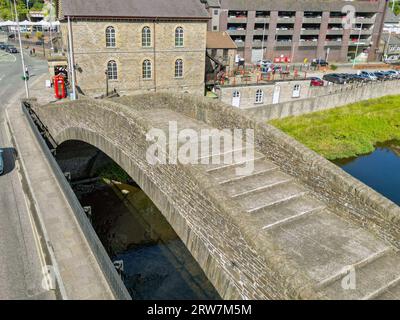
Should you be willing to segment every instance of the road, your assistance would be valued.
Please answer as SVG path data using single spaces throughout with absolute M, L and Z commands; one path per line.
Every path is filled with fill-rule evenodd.
M 25 94 L 24 84 L 21 78 L 22 74 L 22 69 L 19 55 L 12 56 L 0 51 L 0 148 L 5 148 L 5 172 L 0 178 L 0 299 L 50 299 L 54 298 L 53 292 L 45 290 L 42 286 L 42 270 L 43 260 L 36 232 L 29 209 L 28 198 L 23 191 L 26 186 L 21 177 L 18 161 L 14 160 L 15 151 L 12 147 L 5 118 L 5 108 L 10 104 L 14 108 L 19 108 L 18 97 Z M 33 81 L 37 76 L 46 72 L 47 68 L 46 62 L 27 57 L 27 63 Z

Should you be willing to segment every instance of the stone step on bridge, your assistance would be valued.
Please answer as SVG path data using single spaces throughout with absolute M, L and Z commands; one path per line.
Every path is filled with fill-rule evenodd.
M 226 299 L 400 299 L 400 208 L 329 162 L 278 130 L 222 103 L 183 95 L 158 94 L 117 98 L 112 101 L 86 100 L 33 107 L 58 144 L 68 140 L 80 140 L 94 145 L 116 161 L 140 186 L 157 206 L 183 241 L 222 297 Z M 251 158 L 237 161 L 234 155 L 246 151 L 247 145 L 243 143 L 240 148 L 225 149 L 210 156 L 198 155 L 199 164 L 149 164 L 145 153 L 154 142 L 145 138 L 153 127 L 168 133 L 171 121 L 177 122 L 177 129 L 192 129 L 200 135 L 203 129 L 251 128 L 255 133 L 255 151 Z M 211 160 L 229 154 L 233 155 L 234 163 L 201 162 L 209 156 Z M 254 171 L 239 176 L 237 169 L 254 161 Z M 167 153 L 169 138 L 161 151 Z M 201 141 L 208 138 L 201 135 Z

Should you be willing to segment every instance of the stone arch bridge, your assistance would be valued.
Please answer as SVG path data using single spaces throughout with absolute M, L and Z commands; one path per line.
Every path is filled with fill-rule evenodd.
M 34 109 L 58 144 L 68 140 L 80 140 L 97 147 L 118 163 L 138 184 L 161 211 L 224 299 L 395 299 L 400 297 L 400 208 L 394 204 L 280 131 L 240 111 L 219 102 L 190 96 L 159 93 L 132 97 L 121 97 L 111 101 L 83 99 L 78 101 L 52 104 L 44 106 L 34 105 Z M 151 142 L 146 140 L 146 133 L 152 128 L 168 129 L 168 121 L 177 121 L 179 128 L 191 128 L 197 130 L 207 128 L 251 128 L 255 130 L 254 171 L 250 174 L 238 176 L 235 169 L 244 163 L 197 165 L 170 164 L 152 165 L 146 160 L 146 151 Z

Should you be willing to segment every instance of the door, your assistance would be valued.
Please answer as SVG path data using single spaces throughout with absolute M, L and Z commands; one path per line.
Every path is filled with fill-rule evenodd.
M 261 49 L 252 49 L 252 56 L 251 60 L 254 65 L 258 61 L 263 59 L 263 50 Z
M 232 101 L 232 106 L 239 108 L 240 106 L 240 92 L 236 90 L 233 92 Z
M 300 85 L 298 84 L 296 84 L 293 89 L 292 97 L 295 98 L 299 98 L 300 96 Z
M 278 85 L 274 87 L 273 100 L 273 104 L 278 104 L 280 99 L 280 89 L 281 91 L 280 85 L 279 87 Z

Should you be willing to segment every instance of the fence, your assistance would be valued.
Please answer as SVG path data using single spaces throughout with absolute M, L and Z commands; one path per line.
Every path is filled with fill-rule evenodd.
M 107 281 L 113 292 L 116 299 L 123 300 L 131 300 L 131 297 L 102 244 L 93 228 L 80 203 L 56 161 L 47 144 L 36 124 L 35 120 L 39 121 L 38 117 L 32 109 L 29 101 L 22 101 L 22 109 L 48 161 L 55 175 L 57 180 L 61 187 L 69 204 L 72 209 L 86 239 Z M 53 140 L 51 136 L 47 132 L 43 132 L 52 140 Z M 46 129 L 41 122 L 37 123 Z

